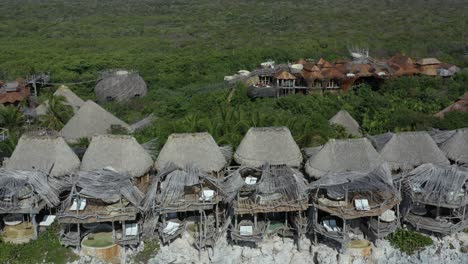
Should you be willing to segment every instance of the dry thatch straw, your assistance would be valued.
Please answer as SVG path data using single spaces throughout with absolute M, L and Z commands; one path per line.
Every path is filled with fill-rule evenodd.
M 449 165 L 449 161 L 438 147 L 434 141 L 427 132 L 421 131 L 419 132 L 406 132 L 394 134 L 381 150 L 380 153 L 384 159 L 388 162 L 392 170 L 404 170 L 402 171 L 410 170 L 424 163 L 432 163 L 442 165 Z
M 411 186 L 417 197 L 419 202 L 447 207 L 460 207 L 465 206 L 468 202 L 468 197 L 466 197 L 466 192 L 463 188 L 468 180 L 468 170 L 454 166 L 435 165 L 430 163 L 428 164 L 424 164 L 411 171 L 404 177 L 408 179 Z
M 68 122 L 62 129 L 60 133 L 66 140 L 71 142 L 79 140 L 81 138 L 90 138 L 95 135 L 99 135 L 108 134 L 113 125 L 121 126 L 124 129 L 128 131 L 132 131 L 130 126 L 107 111 L 89 99 L 83 104 L 79 110 Z
M 101 73 L 103 79 L 98 82 L 95 88 L 95 92 L 97 97 L 99 101 L 120 101 L 118 102 L 126 101 L 132 98 L 137 97 L 144 97 L 147 93 L 147 86 L 145 82 L 141 76 L 135 71 L 119 70 L 111 70 Z
M 147 152 L 136 140 L 135 137 L 123 135 L 100 135 L 93 137 L 87 150 L 82 159 L 81 169 L 86 171 L 111 167 L 118 172 L 131 175 L 133 177 L 140 177 L 149 171 L 153 163 L 151 156 Z
M 440 149 L 444 152 L 449 159 L 459 164 L 468 165 L 468 128 L 464 128 L 458 130 L 448 139 L 440 145 Z
M 374 148 L 368 139 L 364 138 L 358 139 L 338 140 L 332 139 L 327 142 L 318 153 L 314 155 L 306 162 L 305 169 L 309 176 L 316 178 L 320 178 L 330 172 L 341 172 L 352 171 L 369 172 L 373 170 L 384 162 L 383 158 L 380 155 Z
M 80 160 L 67 144 L 62 137 L 56 136 L 42 136 L 32 135 L 25 133 L 20 139 L 11 157 L 8 161 L 5 167 L 8 169 L 27 170 L 39 170 L 49 174 L 51 176 L 61 176 L 72 173 L 80 167 Z
M 240 173 L 247 170 L 261 170 L 262 173 L 259 181 L 255 186 L 255 195 L 263 195 L 265 200 L 268 199 L 264 197 L 274 196 L 274 194 L 280 194 L 282 198 L 281 201 L 299 201 L 307 198 L 308 192 L 307 182 L 302 173 L 298 170 L 285 165 L 274 165 L 264 164 L 261 169 L 245 167 L 242 167 L 230 174 L 223 182 L 223 189 L 225 193 L 224 200 L 225 202 L 229 203 L 233 201 L 242 187 L 246 185 L 246 184 Z
M 84 197 L 101 200 L 107 203 L 115 203 L 124 198 L 138 208 L 144 197 L 144 194 L 131 182 L 131 175 L 126 174 L 113 171 L 109 169 L 97 169 L 99 170 L 85 171 L 80 171 L 70 180 L 74 190 L 78 190 L 78 194 Z
M 40 210 L 42 208 L 34 208 L 42 201 L 50 207 L 54 207 L 60 203 L 57 191 L 48 183 L 47 174 L 43 172 L 39 171 L 11 170 L 7 169 L 0 169 L 0 201 L 7 199 L 11 201 L 10 203 L 0 202 L 0 213 L 6 213 L 21 209 L 30 209 L 28 210 L 36 209 Z
M 172 163 L 180 168 L 185 168 L 186 166 L 193 165 L 204 172 L 219 172 L 227 165 L 227 161 L 220 148 L 209 133 L 204 132 L 202 133 L 191 133 L 171 134 L 162 149 L 155 163 L 155 167 L 159 170 L 165 167 L 170 163 Z
M 240 165 L 254 167 L 259 167 L 267 163 L 273 165 L 279 165 L 284 164 L 293 167 L 299 167 L 303 160 L 302 154 L 298 146 L 292 137 L 291 133 L 287 127 L 264 127 L 260 128 L 252 127 L 248 131 L 238 147 L 234 155 L 234 160 Z
M 221 185 L 218 179 L 203 172 L 193 165 L 189 165 L 183 168 L 178 167 L 172 163 L 168 163 L 166 166 L 159 170 L 158 174 L 154 177 L 148 192 L 147 193 L 143 203 L 143 209 L 146 211 L 151 212 L 152 209 L 157 208 L 161 209 L 169 207 L 175 204 L 188 203 L 185 199 L 186 187 L 188 187 L 200 184 L 204 182 L 208 182 L 217 187 Z M 158 185 L 160 184 L 161 193 L 158 194 Z
M 374 191 L 379 192 L 397 194 L 397 191 L 393 184 L 392 176 L 389 167 L 387 163 L 383 163 L 369 172 L 350 171 L 342 172 L 331 172 L 314 182 L 310 183 L 309 187 L 311 190 L 320 189 L 327 189 L 327 194 L 331 197 L 345 197 L 346 191 L 351 192 L 370 192 Z
M 341 110 L 335 114 L 329 121 L 330 124 L 335 125 L 339 125 L 345 128 L 346 132 L 351 135 L 358 137 L 361 137 L 362 135 L 360 131 L 360 127 L 357 121 L 345 110 Z

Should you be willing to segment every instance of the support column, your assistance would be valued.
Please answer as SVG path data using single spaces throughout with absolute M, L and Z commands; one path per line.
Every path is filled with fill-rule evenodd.
M 31 214 L 31 219 L 33 227 L 34 235 L 34 239 L 37 239 L 38 237 L 38 228 L 36 220 L 36 216 L 35 214 Z

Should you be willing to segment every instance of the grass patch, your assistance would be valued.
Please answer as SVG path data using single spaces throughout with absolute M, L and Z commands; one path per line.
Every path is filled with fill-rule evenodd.
M 114 244 L 112 236 L 112 233 L 107 233 L 103 232 L 101 233 L 91 234 L 83 241 L 83 245 L 88 247 L 101 248 L 110 246 Z
M 136 254 L 133 259 L 135 263 L 148 263 L 148 261 L 156 255 L 160 248 L 160 246 L 159 241 L 155 240 L 146 240 L 148 241 L 144 241 L 144 249 Z
M 398 228 L 394 233 L 390 235 L 388 239 L 393 247 L 400 249 L 403 252 L 409 255 L 412 255 L 417 252 L 428 246 L 432 245 L 434 243 L 430 237 L 426 236 L 414 231 L 402 229 Z
M 56 263 L 58 264 L 70 262 L 79 258 L 68 248 L 63 247 L 60 243 L 57 235 L 58 233 L 58 226 L 55 225 L 50 227 L 44 232 L 40 233 L 38 239 L 25 244 L 16 245 L 0 240 L 0 263 L 18 264 L 27 263 Z

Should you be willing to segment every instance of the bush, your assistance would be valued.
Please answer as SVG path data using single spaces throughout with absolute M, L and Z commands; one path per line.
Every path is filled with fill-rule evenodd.
M 160 246 L 159 241 L 155 240 L 147 240 L 145 241 L 144 242 L 144 249 L 136 254 L 133 259 L 135 263 L 148 263 L 148 261 L 156 255 L 159 250 Z
M 432 245 L 433 243 L 432 239 L 429 237 L 421 234 L 417 232 L 411 230 L 407 230 L 399 228 L 392 234 L 388 238 L 392 246 L 409 255 L 411 255 L 421 250 L 425 247 Z

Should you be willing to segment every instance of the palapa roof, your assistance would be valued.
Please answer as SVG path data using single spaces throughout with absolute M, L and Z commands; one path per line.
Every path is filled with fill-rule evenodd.
M 373 170 L 384 162 L 383 158 L 380 155 L 374 148 L 369 140 L 365 138 L 355 139 L 339 140 L 331 139 L 314 155 L 306 162 L 305 169 L 310 176 L 315 178 L 319 178 L 331 172 L 343 172 L 350 171 L 369 172 Z
M 160 152 L 155 164 L 156 169 L 160 170 L 170 163 L 172 163 L 181 168 L 191 165 L 195 166 L 202 171 L 207 172 L 217 172 L 223 169 L 227 165 L 227 161 L 220 148 L 209 133 L 204 132 L 202 133 L 180 133 L 171 134 Z
M 348 133 L 354 136 L 360 137 L 362 135 L 360 131 L 360 127 L 358 123 L 346 110 L 342 109 L 333 116 L 329 121 L 330 124 L 333 124 L 343 126 L 347 132 Z
M 97 83 L 95 89 L 96 95 L 99 101 L 106 101 L 110 99 L 118 101 L 126 101 L 137 96 L 141 97 L 146 95 L 147 91 L 147 86 L 144 80 L 137 72 L 124 70 L 110 70 L 101 74 L 103 78 Z
M 294 167 L 298 167 L 301 165 L 303 158 L 300 150 L 297 144 L 294 140 L 289 129 L 286 127 L 251 127 L 248 131 L 238 147 L 234 155 L 234 160 L 241 165 L 255 167 L 259 167 L 266 163 L 273 165 L 285 164 Z
M 287 71 L 283 71 L 285 70 L 281 71 L 280 71 L 275 74 L 275 78 L 277 79 L 286 80 L 292 80 L 296 79 L 296 77 Z
M 76 113 L 84 103 L 84 101 L 74 93 L 67 87 L 62 85 L 55 91 L 53 95 L 56 96 L 62 96 L 66 99 L 65 100 L 64 104 L 70 105 L 73 109 L 73 112 Z M 40 105 L 36 108 L 36 114 L 39 115 L 43 115 L 47 113 L 48 105 L 48 100 L 45 101 L 45 102 Z
M 0 213 L 17 212 L 21 212 L 25 213 L 39 210 L 42 208 L 36 208 L 43 202 L 50 207 L 56 206 L 60 202 L 57 191 L 48 183 L 47 174 L 41 171 L 35 171 L 15 170 L 0 168 Z M 3 200 L 8 200 L 11 201 L 5 204 L 4 205 Z
M 334 65 L 327 61 L 326 61 L 322 64 L 322 68 L 333 68 L 334 66 Z
M 465 94 L 458 98 L 454 103 L 447 107 L 442 110 L 436 114 L 435 115 L 435 116 L 440 117 L 444 117 L 445 114 L 452 111 L 468 112 L 468 92 L 465 92 Z
M 50 170 L 50 176 L 61 176 L 72 173 L 80 167 L 80 160 L 70 147 L 67 144 L 62 137 L 54 136 L 38 136 L 25 133 L 21 136 L 13 153 L 5 166 L 7 169 L 26 170 L 39 170 L 49 174 Z
M 283 165 L 272 165 L 264 164 L 261 169 L 254 168 L 242 167 L 235 171 L 224 180 L 223 185 L 223 189 L 225 193 L 225 202 L 230 203 L 234 201 L 238 192 L 244 187 L 249 185 L 251 194 L 248 202 L 244 200 L 235 202 L 233 206 L 236 214 L 268 212 L 297 211 L 301 211 L 307 209 L 307 196 L 308 198 L 307 182 L 302 173 L 296 169 Z M 241 175 L 246 171 L 261 171 L 261 175 L 259 180 L 254 186 L 246 184 Z
M 131 182 L 131 175 L 121 173 L 108 169 L 97 169 L 99 170 L 85 171 L 79 171 L 72 179 L 73 189 L 83 197 L 101 200 L 107 203 L 115 203 L 119 202 L 121 198 L 125 199 L 138 208 L 144 197 L 144 194 Z
M 321 67 L 326 63 L 328 62 L 324 59 L 322 58 L 320 58 L 316 64 L 317 65 L 320 67 Z
M 339 80 L 345 78 L 345 75 L 335 68 L 323 68 L 321 72 L 321 73 L 325 79 L 335 80 Z
M 118 125 L 131 132 L 131 127 L 126 123 L 113 115 L 91 100 L 88 100 L 83 104 L 79 110 L 67 123 L 62 129 L 60 133 L 67 141 L 76 141 L 82 138 L 90 138 L 95 135 L 99 135 L 108 134 L 112 125 Z
M 311 191 L 311 196 L 314 206 L 333 215 L 339 216 L 345 219 L 353 219 L 361 217 L 377 216 L 392 208 L 401 201 L 400 194 L 394 186 L 390 170 L 387 163 L 384 162 L 373 170 L 369 172 L 363 172 L 351 171 L 330 173 L 316 181 L 310 183 L 309 188 Z M 327 204 L 328 198 L 320 198 L 316 195 L 319 190 L 326 190 L 326 197 L 341 200 L 347 205 L 336 207 L 337 206 Z M 353 199 L 368 199 L 370 210 L 356 210 Z M 350 193 L 350 197 L 348 201 L 344 201 L 346 193 Z
M 322 80 L 324 78 L 317 66 L 313 66 L 315 67 L 310 71 L 302 71 L 302 73 L 301 73 L 304 79 L 305 78 L 307 80 Z
M 442 63 L 437 59 L 435 58 L 424 58 L 419 60 L 415 63 L 422 66 L 429 65 L 433 65 Z
M 468 164 L 468 128 L 462 128 L 464 129 L 459 129 L 448 139 L 440 145 L 440 149 L 446 154 L 447 158 L 456 162 L 460 164 Z
M 405 175 L 413 190 L 415 200 L 419 202 L 435 205 L 440 205 L 444 207 L 461 207 L 468 204 L 468 198 L 465 194 L 466 190 L 463 189 L 468 180 L 468 170 L 456 166 L 436 165 L 429 163 L 420 166 Z
M 431 163 L 443 165 L 448 165 L 449 161 L 438 147 L 434 141 L 427 132 L 420 131 L 418 132 L 405 132 L 394 134 L 383 147 L 380 152 L 381 156 L 389 163 L 391 170 L 410 170 L 424 163 Z
M 152 209 L 174 211 L 189 211 L 198 210 L 198 207 L 194 203 L 198 203 L 198 196 L 196 196 L 197 202 L 186 199 L 185 194 L 194 194 L 193 190 L 189 187 L 198 186 L 202 186 L 202 188 L 208 185 L 218 194 L 221 183 L 219 179 L 201 171 L 193 165 L 188 165 L 183 168 L 178 168 L 174 163 L 168 163 L 166 166 L 160 169 L 155 177 L 153 177 L 151 185 L 144 199 L 143 206 L 143 211 L 149 211 Z
M 99 135 L 93 137 L 88 148 L 83 157 L 81 165 L 81 169 L 86 171 L 100 169 L 108 167 L 112 167 L 116 171 L 120 173 L 128 174 L 133 177 L 139 177 L 147 173 L 153 164 L 152 158 L 144 148 L 138 143 L 134 137 L 125 135 Z

